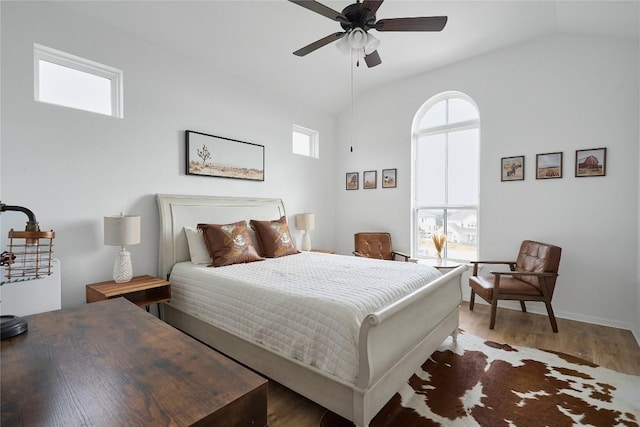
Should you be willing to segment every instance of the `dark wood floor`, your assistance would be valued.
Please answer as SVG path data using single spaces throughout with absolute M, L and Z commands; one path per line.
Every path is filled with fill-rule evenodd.
M 460 316 L 460 328 L 473 334 L 493 341 L 563 352 L 577 356 L 605 367 L 629 374 L 640 375 L 640 349 L 630 331 L 562 319 L 558 319 L 559 334 L 552 333 L 548 317 L 540 315 L 505 309 L 499 309 L 494 331 L 488 329 L 489 317 L 489 307 L 483 304 L 476 304 L 473 312 L 469 310 L 468 303 L 463 303 Z M 269 385 L 268 419 L 270 427 L 317 427 L 325 409 L 270 380 Z

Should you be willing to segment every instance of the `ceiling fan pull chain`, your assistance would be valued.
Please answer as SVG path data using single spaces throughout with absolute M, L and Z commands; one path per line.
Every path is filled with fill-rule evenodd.
M 354 127 L 354 60 L 354 51 L 355 50 L 351 49 L 350 72 L 351 94 L 351 141 L 350 152 L 353 152 Z

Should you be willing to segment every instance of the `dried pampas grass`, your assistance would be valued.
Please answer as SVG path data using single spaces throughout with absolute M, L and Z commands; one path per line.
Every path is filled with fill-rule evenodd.
M 431 236 L 434 243 L 435 248 L 439 254 L 441 253 L 443 248 L 446 241 L 447 240 L 446 235 L 442 234 L 435 234 Z

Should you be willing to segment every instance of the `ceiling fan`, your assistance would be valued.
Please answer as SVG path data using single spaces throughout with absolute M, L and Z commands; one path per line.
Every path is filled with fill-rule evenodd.
M 373 67 L 378 65 L 382 62 L 377 50 L 380 41 L 367 32 L 372 29 L 379 31 L 441 31 L 447 23 L 447 16 L 398 18 L 376 20 L 376 13 L 384 0 L 364 0 L 361 4 L 360 0 L 344 8 L 342 12 L 336 11 L 314 0 L 289 0 L 289 1 L 335 21 L 339 22 L 344 31 L 334 33 L 318 40 L 294 52 L 298 56 L 304 56 L 328 44 L 337 41 L 348 49 L 363 49 L 365 61 L 368 67 Z

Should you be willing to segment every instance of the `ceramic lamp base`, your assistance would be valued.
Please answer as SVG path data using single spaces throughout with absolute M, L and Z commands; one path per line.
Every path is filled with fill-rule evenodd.
M 130 252 L 123 249 L 116 256 L 113 272 L 113 278 L 116 283 L 125 283 L 130 281 L 133 277 L 133 273 Z
M 305 233 L 303 236 L 301 249 L 304 251 L 309 251 L 311 250 L 311 246 L 310 235 L 309 233 L 305 231 Z

